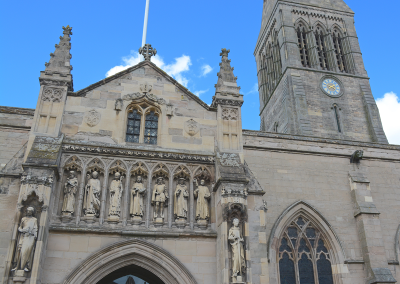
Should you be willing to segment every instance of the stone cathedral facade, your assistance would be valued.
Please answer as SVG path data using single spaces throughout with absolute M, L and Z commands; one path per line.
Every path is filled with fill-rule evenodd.
M 67 26 L 39 78 L 40 88 L 36 109 L 0 107 L 0 213 L 0 267 L 1 283 L 35 284 L 131 284 L 140 281 L 152 284 L 225 284 L 233 283 L 264 284 L 384 284 L 400 282 L 400 146 L 388 144 L 365 70 L 354 24 L 354 12 L 341 0 L 264 0 L 261 29 L 254 53 L 257 64 L 260 100 L 261 131 L 243 130 L 241 108 L 245 100 L 236 81 L 227 49 L 223 49 L 213 103 L 209 106 L 150 61 L 156 50 L 148 44 L 140 50 L 146 60 L 132 67 L 78 91 L 74 91 L 70 60 L 72 28 Z

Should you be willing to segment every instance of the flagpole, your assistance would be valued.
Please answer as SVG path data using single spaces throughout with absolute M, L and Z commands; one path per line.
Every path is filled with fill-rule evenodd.
M 143 33 L 142 40 L 142 46 L 143 48 L 146 43 L 147 32 L 148 20 L 149 8 L 150 0 L 146 0 L 145 16 L 144 21 Z M 141 54 L 141 61 L 145 60 L 144 59 L 144 58 Z

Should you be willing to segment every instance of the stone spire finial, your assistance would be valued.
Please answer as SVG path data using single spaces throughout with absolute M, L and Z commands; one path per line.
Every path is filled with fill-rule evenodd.
M 139 54 L 143 55 L 146 61 L 151 61 L 151 57 L 156 55 L 157 54 L 157 50 L 150 45 L 152 44 L 145 44 L 144 46 L 139 49 Z
M 230 66 L 231 60 L 227 58 L 230 51 L 229 49 L 223 48 L 221 51 L 220 56 L 222 56 L 221 63 L 219 64 L 220 68 L 220 72 L 217 73 L 218 79 L 218 81 L 216 85 L 215 84 L 217 94 L 218 93 L 229 94 L 236 96 L 238 96 L 240 91 L 240 87 L 237 86 L 237 77 L 234 76 L 233 72 L 234 68 Z
M 62 76 L 64 76 L 71 73 L 72 67 L 70 64 L 70 60 L 72 57 L 70 53 L 71 45 L 70 41 L 71 39 L 70 35 L 72 35 L 72 27 L 68 26 L 66 27 L 63 26 L 63 36 L 60 36 L 60 40 L 59 44 L 56 44 L 54 53 L 50 53 L 50 61 L 45 63 L 46 68 L 45 71 L 46 74 L 59 74 Z

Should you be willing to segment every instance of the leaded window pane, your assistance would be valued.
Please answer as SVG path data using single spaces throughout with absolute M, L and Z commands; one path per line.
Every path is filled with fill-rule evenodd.
M 320 258 L 317 262 L 317 266 L 318 274 L 319 284 L 333 284 L 333 278 L 332 273 L 331 262 L 327 260 L 325 254 L 321 254 Z
M 128 113 L 128 118 L 126 136 L 126 142 L 139 143 L 141 117 L 137 110 L 135 109 Z
M 293 250 L 289 247 L 288 242 L 286 238 L 283 238 L 281 242 L 281 245 L 279 251 L 281 252 L 286 251 L 290 252 Z
M 146 117 L 145 126 L 144 141 L 145 142 L 143 143 L 156 145 L 157 143 L 158 123 L 158 117 L 153 110 Z
M 288 253 L 284 253 L 282 258 L 279 262 L 280 278 L 281 282 L 279 283 L 284 284 L 296 284 L 296 280 L 295 273 L 294 264 L 293 260 L 290 259 Z
M 306 254 L 302 254 L 302 256 L 298 264 L 299 268 L 299 272 L 300 284 L 315 284 L 314 273 L 312 261 L 308 258 Z

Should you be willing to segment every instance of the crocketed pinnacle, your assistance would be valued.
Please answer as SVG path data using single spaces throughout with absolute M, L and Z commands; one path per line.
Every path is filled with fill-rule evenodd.
M 46 68 L 45 73 L 49 75 L 52 74 L 60 74 L 61 76 L 71 74 L 72 66 L 70 65 L 70 61 L 72 57 L 71 52 L 70 54 L 71 45 L 70 41 L 71 39 L 70 35 L 72 35 L 72 27 L 68 26 L 66 27 L 63 26 L 63 36 L 60 36 L 60 43 L 55 45 L 55 52 L 50 54 L 50 61 L 45 63 Z
M 230 51 L 231 50 L 223 48 L 220 54 L 222 57 L 221 63 L 219 64 L 220 68 L 220 70 L 217 74 L 218 78 L 218 82 L 215 86 L 216 90 L 216 93 L 219 93 L 227 95 L 228 94 L 235 96 L 238 96 L 240 93 L 240 87 L 237 86 L 237 77 L 234 76 L 233 72 L 234 68 L 230 65 L 231 60 L 227 58 Z

